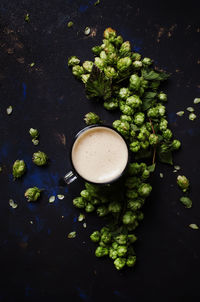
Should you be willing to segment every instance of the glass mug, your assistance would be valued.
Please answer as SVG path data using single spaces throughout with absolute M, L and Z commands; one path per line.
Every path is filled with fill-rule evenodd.
M 129 160 L 129 151 L 127 143 L 121 134 L 116 130 L 110 126 L 95 124 L 84 128 L 77 133 L 72 144 L 70 152 L 70 157 L 72 168 L 73 169 L 64 176 L 64 183 L 70 184 L 80 176 L 85 181 L 94 184 L 104 185 L 112 183 L 119 179 L 125 173 Z

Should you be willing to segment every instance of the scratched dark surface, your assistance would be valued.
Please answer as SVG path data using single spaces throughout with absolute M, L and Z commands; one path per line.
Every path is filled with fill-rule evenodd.
M 0 270 L 1 274 L 0 293 L 0 301 L 132 301 L 197 301 L 200 296 L 199 288 L 200 248 L 199 231 L 192 230 L 187 226 L 191 223 L 200 224 L 200 204 L 199 200 L 200 188 L 200 142 L 200 104 L 194 106 L 198 118 L 193 122 L 188 120 L 187 112 L 183 117 L 177 117 L 175 113 L 192 105 L 195 97 L 200 97 L 199 65 L 200 61 L 200 46 L 199 1 L 190 1 L 185 4 L 179 1 L 135 1 L 123 0 L 102 1 L 98 6 L 94 6 L 94 1 L 53 0 L 49 1 L 33 0 L 16 1 L 8 0 L 0 0 L 0 9 L 0 163 L 4 169 L 0 176 Z M 138 261 L 135 269 L 117 273 L 111 261 L 97 259 L 94 255 L 94 246 L 89 239 L 89 234 L 103 222 L 94 215 L 86 215 L 87 229 L 77 219 L 79 211 L 72 206 L 72 198 L 78 194 L 82 185 L 81 181 L 72 184 L 69 189 L 59 187 L 58 180 L 70 169 L 69 148 L 73 135 L 84 126 L 83 115 L 89 111 L 94 111 L 100 114 L 107 123 L 111 124 L 117 115 L 109 114 L 102 107 L 87 100 L 82 85 L 75 80 L 67 66 L 67 57 L 74 54 L 83 59 L 92 59 L 91 47 L 101 42 L 103 30 L 109 26 L 115 28 L 125 39 L 130 40 L 135 50 L 154 59 L 157 65 L 172 74 L 166 87 L 169 97 L 167 108 L 170 126 L 176 137 L 181 139 L 183 148 L 175 156 L 175 164 L 181 165 L 181 172 L 191 179 L 191 197 L 193 201 L 193 209 L 185 209 L 178 201 L 181 194 L 175 183 L 176 176 L 172 168 L 159 164 L 152 180 L 153 192 L 145 207 L 145 219 L 136 232 L 139 238 L 136 248 Z M 29 169 L 21 181 L 13 181 L 11 171 L 12 164 L 17 158 L 24 159 Z M 26 188 L 35 185 L 45 189 L 38 204 L 27 203 L 23 195 Z M 45 151 L 51 160 L 47 168 L 37 168 L 31 161 L 32 153 L 38 149 Z M 28 132 L 30 127 L 37 127 L 40 132 L 40 145 L 36 147 L 32 145 Z M 57 200 L 51 204 L 47 201 L 50 195 L 65 194 L 65 200 Z M 67 234 L 73 230 L 77 230 L 77 238 L 67 240 Z M 92 35 L 85 37 L 83 31 L 86 26 L 92 27 Z M 18 209 L 12 209 L 8 202 L 11 197 L 18 205 Z M 13 113 L 9 117 L 6 113 L 6 107 L 13 105 Z M 30 23 L 25 23 L 24 17 L 26 13 L 30 13 Z M 69 30 L 66 25 L 71 19 L 75 26 Z M 158 176 L 161 171 L 164 175 L 163 180 Z M 35 67 L 30 67 L 31 62 L 35 62 Z

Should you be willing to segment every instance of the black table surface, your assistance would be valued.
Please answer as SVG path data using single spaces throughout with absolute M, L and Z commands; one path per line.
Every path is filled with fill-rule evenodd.
M 199 197 L 200 191 L 199 128 L 200 106 L 195 104 L 196 121 L 189 121 L 187 112 L 183 117 L 177 117 L 176 112 L 192 105 L 195 97 L 200 97 L 200 80 L 199 76 L 200 46 L 199 1 L 159 1 L 101 0 L 99 5 L 94 5 L 95 0 L 52 0 L 48 1 L 36 0 L 0 0 L 0 99 L 0 163 L 3 168 L 0 178 L 1 189 L 0 194 L 0 269 L 1 273 L 0 294 L 0 301 L 70 301 L 199 301 L 200 239 L 199 230 L 192 230 L 187 226 L 191 223 L 200 224 L 200 208 Z M 145 206 L 145 219 L 137 231 L 138 241 L 136 245 L 137 263 L 134 269 L 117 272 L 110 260 L 97 259 L 94 255 L 95 245 L 89 240 L 89 234 L 104 222 L 91 214 L 86 217 L 87 228 L 76 220 L 80 212 L 72 206 L 72 199 L 78 195 L 83 184 L 80 179 L 68 187 L 59 187 L 59 179 L 70 169 L 69 152 L 70 144 L 75 133 L 84 126 L 83 117 L 88 111 L 94 111 L 100 115 L 106 123 L 111 125 L 118 115 L 105 111 L 101 105 L 87 100 L 82 84 L 74 79 L 67 65 L 67 58 L 75 54 L 83 60 L 92 59 L 91 47 L 101 43 L 103 31 L 108 26 L 112 27 L 127 40 L 131 41 L 133 48 L 144 56 L 151 57 L 157 65 L 172 74 L 166 88 L 169 98 L 167 110 L 170 127 L 176 137 L 182 141 L 182 149 L 174 155 L 174 163 L 181 166 L 181 173 L 189 177 L 191 184 L 190 195 L 193 201 L 193 207 L 186 210 L 179 201 L 181 193 L 176 184 L 176 175 L 171 167 L 159 164 L 152 179 L 153 191 Z M 17 158 L 24 159 L 28 168 L 26 176 L 19 181 L 12 181 L 12 164 Z M 24 197 L 25 188 L 36 185 L 45 189 L 39 202 L 34 204 L 28 203 Z M 32 153 L 38 149 L 46 152 L 51 160 L 47 168 L 41 169 L 33 165 L 31 159 Z M 32 144 L 28 131 L 30 127 L 38 127 L 40 134 L 40 144 L 37 148 Z M 65 194 L 65 200 L 57 200 L 51 205 L 48 201 L 50 195 Z M 12 209 L 8 202 L 11 197 L 18 205 L 18 209 Z M 92 35 L 84 36 L 84 30 L 86 26 L 92 27 Z M 74 230 L 78 233 L 75 239 L 68 239 L 67 234 Z M 9 105 L 13 105 L 13 113 L 8 116 L 5 111 Z M 67 23 L 72 20 L 75 24 L 71 29 L 67 28 Z M 31 22 L 25 22 L 24 17 L 28 12 Z M 29 67 L 33 61 L 35 66 Z M 159 175 L 162 171 L 163 180 Z

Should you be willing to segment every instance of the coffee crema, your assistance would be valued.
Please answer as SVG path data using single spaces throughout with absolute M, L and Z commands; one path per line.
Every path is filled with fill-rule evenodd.
M 84 179 L 94 183 L 108 183 L 118 178 L 123 172 L 127 164 L 128 158 L 128 149 L 126 144 L 122 137 L 115 131 L 109 128 L 105 127 L 100 127 L 96 126 L 98 127 L 91 128 L 85 131 L 79 135 L 74 144 L 72 150 L 72 160 L 74 167 L 80 176 L 82 176 Z

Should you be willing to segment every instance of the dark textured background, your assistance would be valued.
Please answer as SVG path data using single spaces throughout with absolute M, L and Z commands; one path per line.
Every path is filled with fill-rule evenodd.
M 0 293 L 0 301 L 135 301 L 197 301 L 200 296 L 199 289 L 200 249 L 199 231 L 191 230 L 187 224 L 194 223 L 200 224 L 199 186 L 200 180 L 199 156 L 200 148 L 199 137 L 200 105 L 195 106 L 197 117 L 196 122 L 189 121 L 187 112 L 183 117 L 177 117 L 175 113 L 192 105 L 194 97 L 200 97 L 200 81 L 199 77 L 200 47 L 199 1 L 159 1 L 101 0 L 100 5 L 94 6 L 95 1 L 43 0 L 0 0 L 0 7 L 0 133 L 0 162 L 4 169 L 0 176 L 0 270 L 1 274 Z M 83 60 L 92 58 L 91 47 L 101 42 L 103 30 L 109 26 L 115 28 L 125 39 L 130 40 L 135 50 L 154 59 L 157 65 L 172 74 L 166 87 L 169 97 L 167 108 L 170 126 L 176 137 L 182 140 L 182 150 L 175 155 L 175 164 L 179 164 L 182 168 L 181 172 L 191 179 L 191 196 L 193 200 L 193 209 L 185 209 L 178 201 L 181 194 L 175 183 L 176 177 L 171 168 L 164 165 L 159 165 L 152 180 L 153 192 L 145 207 L 145 219 L 137 231 L 139 239 L 136 245 L 138 261 L 135 269 L 117 273 L 111 261 L 97 259 L 94 255 L 94 246 L 88 238 L 90 232 L 103 222 L 94 215 L 86 215 L 87 229 L 83 228 L 82 223 L 76 221 L 80 212 L 72 206 L 72 198 L 78 194 L 82 185 L 81 181 L 72 184 L 69 189 L 59 187 L 58 180 L 70 167 L 68 150 L 73 135 L 84 126 L 83 115 L 89 111 L 94 111 L 100 114 L 107 124 L 111 124 L 117 115 L 107 112 L 100 106 L 88 101 L 85 96 L 83 86 L 75 80 L 67 66 L 67 57 L 74 54 Z M 11 169 L 12 163 L 18 158 L 24 158 L 28 167 L 28 173 L 19 181 L 12 181 Z M 35 185 L 46 189 L 39 203 L 35 204 L 27 203 L 23 195 L 26 188 Z M 38 149 L 46 151 L 52 161 L 47 168 L 38 168 L 31 163 L 32 153 Z M 32 145 L 28 132 L 30 127 L 37 127 L 41 134 L 38 148 Z M 64 193 L 66 199 L 48 204 L 49 195 Z M 77 230 L 77 238 L 68 240 L 66 235 L 73 230 Z M 18 203 L 18 209 L 12 209 L 8 203 L 10 197 Z M 83 31 L 86 26 L 92 27 L 92 36 L 84 36 Z M 13 113 L 8 117 L 5 110 L 9 105 L 13 105 Z M 26 13 L 30 13 L 30 24 L 23 21 Z M 71 19 L 74 23 L 74 27 L 68 30 L 67 23 Z M 158 176 L 161 171 L 164 175 L 163 180 Z M 35 61 L 34 68 L 28 65 Z

